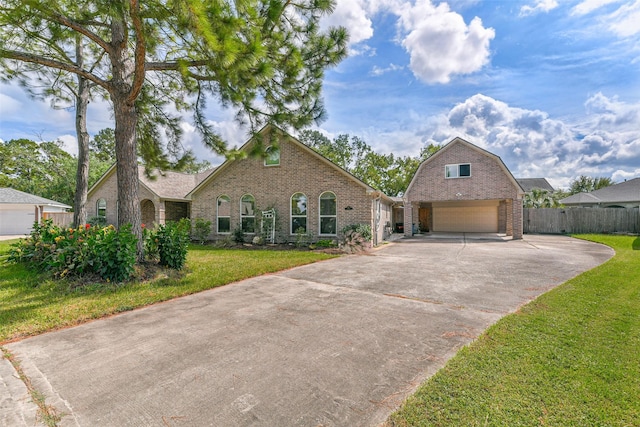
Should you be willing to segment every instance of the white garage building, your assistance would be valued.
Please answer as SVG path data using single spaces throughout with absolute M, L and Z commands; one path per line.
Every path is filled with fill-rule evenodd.
M 20 191 L 10 188 L 0 188 L 0 235 L 25 235 L 31 232 L 33 224 L 36 220 L 40 221 L 43 217 L 45 213 L 54 212 L 64 212 L 72 208 L 71 206 L 31 194 Z

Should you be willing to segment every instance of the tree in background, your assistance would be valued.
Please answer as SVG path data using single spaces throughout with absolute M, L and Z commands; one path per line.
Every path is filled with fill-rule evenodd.
M 339 135 L 332 141 L 320 132 L 316 130 L 306 130 L 301 132 L 299 138 L 301 142 L 310 147 L 334 163 L 352 174 L 370 186 L 381 191 L 390 196 L 399 196 L 403 194 L 421 163 L 437 152 L 441 147 L 433 144 L 423 147 L 419 155 L 415 157 L 409 156 L 402 157 L 391 154 L 378 154 L 363 140 L 356 136 L 351 137 L 347 134 Z
M 176 121 L 165 113 L 169 105 L 194 112 L 194 122 L 207 146 L 220 153 L 226 152 L 226 144 L 206 121 L 204 115 L 207 95 L 238 111 L 238 119 L 255 131 L 266 123 L 298 129 L 324 117 L 324 110 L 320 97 L 324 70 L 340 61 L 346 54 L 347 33 L 343 28 L 330 29 L 325 33 L 319 31 L 319 17 L 332 11 L 334 4 L 331 0 L 303 0 L 295 2 L 273 0 L 265 2 L 255 0 L 210 2 L 206 0 L 162 1 L 115 0 L 107 2 L 56 0 L 37 2 L 26 0 L 5 0 L 0 11 L 0 56 L 4 69 L 18 68 L 22 64 L 33 64 L 77 75 L 93 83 L 107 94 L 113 106 L 115 125 L 119 224 L 130 223 L 138 241 L 138 259 L 143 260 L 141 216 L 138 194 L 138 174 L 137 165 L 138 143 L 136 131 L 141 113 L 169 124 L 168 142 L 179 141 L 180 136 L 171 125 Z M 93 68 L 79 67 L 71 53 L 79 36 L 82 40 L 81 44 L 100 61 Z M 163 139 L 154 137 L 141 144 L 143 156 L 153 155 L 155 144 Z M 139 99 L 154 99 L 160 101 L 156 105 L 138 104 Z M 30 40 L 35 33 L 42 36 Z
M 39 143 L 28 139 L 18 139 L 0 143 L 0 187 L 8 187 L 71 205 L 74 204 L 76 189 L 76 167 L 79 160 L 64 150 L 60 141 L 44 142 Z M 101 160 L 102 153 L 93 151 L 90 155 L 90 161 L 92 165 L 88 178 L 88 186 L 93 185 L 112 164 L 113 160 L 107 159 Z
M 569 191 L 569 195 L 576 194 L 582 192 L 590 192 L 613 185 L 614 183 L 611 178 L 605 177 L 598 177 L 580 176 L 580 177 L 572 181 L 570 185 Z

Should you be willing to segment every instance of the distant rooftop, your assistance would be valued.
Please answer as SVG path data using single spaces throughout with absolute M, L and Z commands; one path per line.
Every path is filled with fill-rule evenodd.
M 619 203 L 640 202 L 640 178 L 636 178 L 588 193 L 578 193 L 563 199 L 559 201 L 564 204 L 605 203 Z
M 554 189 L 545 178 L 516 178 L 517 182 L 518 182 L 525 192 L 529 192 L 535 189 L 545 190 L 550 192 L 554 192 Z
M 10 188 L 0 188 L 0 204 L 24 204 L 46 206 L 52 206 L 70 209 L 72 206 L 31 194 Z

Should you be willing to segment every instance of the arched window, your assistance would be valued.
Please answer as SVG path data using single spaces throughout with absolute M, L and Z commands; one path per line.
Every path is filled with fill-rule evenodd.
M 319 235 L 337 235 L 337 204 L 336 195 L 332 192 L 325 192 L 321 194 L 319 203 L 320 207 L 319 214 L 320 230 Z
M 264 160 L 264 165 L 267 166 L 276 166 L 280 165 L 280 151 L 278 147 L 272 146 L 270 146 L 266 148 L 265 153 L 266 151 L 266 156 Z
M 255 233 L 255 198 L 249 194 L 245 194 L 241 199 L 240 209 L 241 217 L 241 223 L 242 231 L 246 233 Z
M 230 233 L 230 215 L 231 207 L 230 198 L 225 195 L 220 195 L 217 200 L 217 233 Z
M 97 200 L 96 207 L 96 213 L 97 217 L 102 218 L 106 220 L 106 214 L 107 204 L 105 198 L 101 198 Z
M 291 209 L 290 213 L 291 221 L 291 234 L 295 234 L 299 232 L 303 233 L 307 233 L 307 196 L 302 193 L 295 193 L 291 198 Z

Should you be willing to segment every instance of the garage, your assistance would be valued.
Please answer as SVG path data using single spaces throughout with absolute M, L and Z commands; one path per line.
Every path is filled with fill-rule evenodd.
M 18 205 L 16 206 L 4 206 L 0 211 L 0 235 L 15 235 L 28 234 L 31 230 L 33 224 L 35 220 L 35 206 L 29 206 L 27 207 Z
M 498 201 L 491 201 L 473 202 L 470 201 L 466 202 L 457 202 L 433 203 L 433 231 L 440 232 L 483 232 L 498 233 Z

